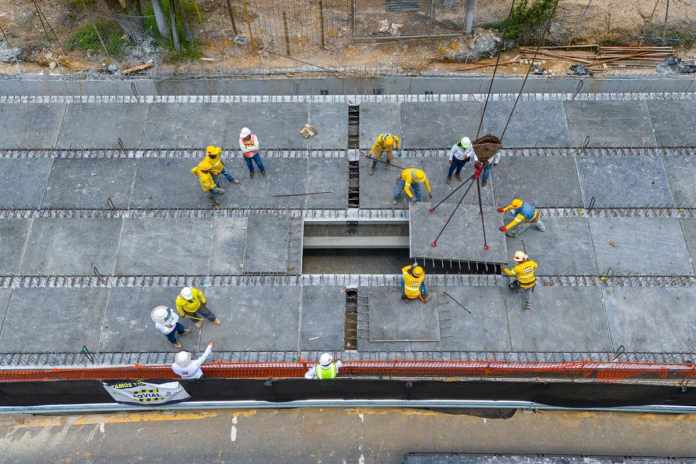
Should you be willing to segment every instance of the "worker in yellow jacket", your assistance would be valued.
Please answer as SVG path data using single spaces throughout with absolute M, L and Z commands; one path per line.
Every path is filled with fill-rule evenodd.
M 402 194 L 405 193 L 409 201 L 423 201 L 424 190 L 428 192 L 429 199 L 432 199 L 432 188 L 424 170 L 416 168 L 406 168 L 401 171 L 401 175 L 397 179 L 394 191 L 393 204 L 396 205 L 402 199 Z
M 537 262 L 533 260 L 523 251 L 517 250 L 513 257 L 513 261 L 517 264 L 511 269 L 506 267 L 502 268 L 502 273 L 506 276 L 512 278 L 508 286 L 513 290 L 522 292 L 522 310 L 530 310 L 530 302 L 529 304 L 530 294 L 533 292 L 536 285 L 536 270 L 538 266 Z
M 369 156 L 373 159 L 369 171 L 369 175 L 373 175 L 377 164 L 377 160 L 381 160 L 383 152 L 386 155 L 386 162 L 390 164 L 393 159 L 393 150 L 401 150 L 401 145 L 400 136 L 388 133 L 379 133 L 377 136 L 369 152 Z
M 204 318 L 205 318 L 217 325 L 221 324 L 220 320 L 216 317 L 214 313 L 207 308 L 207 300 L 205 295 L 202 290 L 194 287 L 184 287 L 176 298 L 176 310 L 180 317 L 190 318 L 196 321 L 196 326 L 201 327 Z
M 206 155 L 191 172 L 198 177 L 201 188 L 204 192 L 208 192 L 212 201 L 216 195 L 221 195 L 225 192 L 221 185 L 221 175 L 230 183 L 239 184 L 238 180 L 234 179 L 232 175 L 227 171 L 221 157 L 222 151 L 221 147 L 211 145 L 206 148 Z
M 496 210 L 501 213 L 506 213 L 508 223 L 498 229 L 509 237 L 514 237 L 519 235 L 528 229 L 532 224 L 541 232 L 545 231 L 545 226 L 541 219 L 541 211 L 537 209 L 534 205 L 524 201 L 520 198 L 515 198 L 507 205 Z
M 407 300 L 413 300 L 417 299 L 426 304 L 428 300 L 428 289 L 425 283 L 425 271 L 421 266 L 415 265 L 408 265 L 402 268 L 402 299 Z

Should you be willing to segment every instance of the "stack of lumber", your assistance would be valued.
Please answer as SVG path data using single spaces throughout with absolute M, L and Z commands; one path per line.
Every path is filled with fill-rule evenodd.
M 532 47 L 520 47 L 521 59 L 531 59 L 536 55 L 537 60 L 556 60 L 582 64 L 593 70 L 600 70 L 609 67 L 623 67 L 627 66 L 638 67 L 652 67 L 674 53 L 673 48 L 669 46 L 638 46 L 634 47 L 624 46 L 600 46 L 596 44 L 580 45 L 536 48 Z

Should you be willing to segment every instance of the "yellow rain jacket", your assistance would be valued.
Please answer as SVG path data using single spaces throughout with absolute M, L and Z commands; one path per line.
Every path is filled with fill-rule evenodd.
M 410 265 L 402 268 L 402 275 L 404 282 L 404 293 L 407 298 L 412 299 L 418 299 L 421 295 L 421 285 L 425 279 L 425 273 L 419 277 L 414 277 L 410 272 L 414 265 Z
M 536 277 L 535 272 L 538 266 L 538 264 L 533 260 L 529 259 L 516 265 L 512 269 L 506 268 L 502 269 L 503 274 L 507 276 L 516 278 L 520 285 L 520 288 L 526 289 L 535 287 L 536 283 Z
M 202 306 L 206 304 L 207 300 L 203 292 L 196 288 L 192 288 L 193 300 L 189 301 L 185 299 L 180 295 L 176 297 L 176 310 L 179 315 L 183 317 L 188 316 L 194 315 L 198 310 Z
M 209 172 L 213 175 L 219 175 L 222 171 L 225 166 L 221 159 L 220 154 L 214 158 L 209 157 L 211 156 L 206 155 L 199 163 L 196 168 L 200 171 Z
M 383 152 L 387 152 L 387 156 L 391 161 L 392 157 L 391 155 L 393 149 L 400 150 L 400 137 L 396 135 L 392 134 L 384 133 L 380 133 L 376 138 L 370 150 L 370 155 L 378 159 L 380 159 Z M 385 142 L 386 138 L 390 135 L 394 138 L 394 144 L 392 147 L 388 147 Z
M 424 171 L 420 169 L 414 168 L 407 168 L 402 170 L 401 174 L 401 178 L 404 182 L 403 192 L 410 198 L 413 198 L 414 194 L 411 185 L 418 182 L 416 179 L 416 173 L 422 173 L 424 180 L 422 181 L 428 193 L 432 193 L 431 186 L 427 177 Z
M 208 192 L 212 190 L 217 187 L 217 186 L 210 172 L 208 171 L 200 171 L 198 165 L 191 170 L 192 174 L 197 175 L 201 189 L 205 192 Z

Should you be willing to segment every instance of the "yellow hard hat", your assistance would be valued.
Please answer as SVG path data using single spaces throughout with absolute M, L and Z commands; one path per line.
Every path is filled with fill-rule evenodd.
M 425 181 L 426 176 L 425 175 L 424 171 L 420 170 L 416 170 L 414 177 L 416 181 L 421 182 Z
M 511 202 L 511 206 L 514 208 L 520 208 L 523 204 L 523 200 L 520 198 L 514 198 Z
M 209 155 L 216 156 L 221 154 L 222 148 L 218 146 L 215 146 L 211 145 L 206 147 L 206 154 Z
M 412 271 L 412 273 L 415 277 L 419 277 L 423 275 L 424 273 L 424 269 L 420 266 L 415 266 Z
M 385 146 L 390 148 L 394 146 L 395 142 L 394 136 L 390 134 L 387 134 L 384 139 L 384 144 Z
M 522 262 L 527 260 L 528 259 L 528 255 L 523 251 L 519 250 L 515 252 L 513 259 L 516 262 Z

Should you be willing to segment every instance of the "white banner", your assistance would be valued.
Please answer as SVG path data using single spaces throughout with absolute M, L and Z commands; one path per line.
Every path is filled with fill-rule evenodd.
M 133 382 L 117 382 L 111 383 L 103 382 L 104 387 L 114 400 L 120 403 L 137 404 L 141 405 L 164 404 L 172 402 L 187 400 L 190 396 L 179 382 L 171 382 L 158 384 L 137 381 Z

